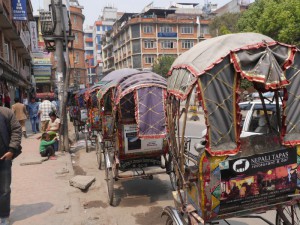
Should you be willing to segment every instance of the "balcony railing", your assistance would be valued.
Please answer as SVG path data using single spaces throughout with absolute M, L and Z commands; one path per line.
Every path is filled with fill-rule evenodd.
M 176 38 L 177 36 L 177 32 L 158 32 L 157 35 L 159 37 L 168 37 L 168 38 L 172 37 Z

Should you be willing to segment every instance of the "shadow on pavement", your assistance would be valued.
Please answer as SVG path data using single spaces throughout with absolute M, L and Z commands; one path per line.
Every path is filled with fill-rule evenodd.
M 21 221 L 34 216 L 37 215 L 41 214 L 47 211 L 53 207 L 53 204 L 48 202 L 41 202 L 39 203 L 29 204 L 25 204 L 16 206 L 12 206 L 12 212 L 10 217 L 12 223 L 17 221 Z

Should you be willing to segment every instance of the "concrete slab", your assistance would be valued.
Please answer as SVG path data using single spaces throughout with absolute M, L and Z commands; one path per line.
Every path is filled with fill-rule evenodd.
M 74 177 L 69 181 L 69 182 L 71 186 L 78 188 L 82 190 L 86 190 L 95 180 L 95 177 L 93 176 L 88 176 L 78 175 Z
M 56 171 L 56 174 L 60 175 L 64 174 L 69 173 L 69 170 L 66 168 L 61 168 L 63 169 L 58 169 L 60 170 Z
M 36 158 L 36 157 L 32 158 L 26 158 L 22 161 L 20 163 L 21 166 L 25 166 L 30 165 L 41 164 L 44 160 L 45 162 L 45 159 L 40 157 Z

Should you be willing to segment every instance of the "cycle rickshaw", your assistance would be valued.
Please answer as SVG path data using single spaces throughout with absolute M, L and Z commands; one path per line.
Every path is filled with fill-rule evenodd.
M 165 109 L 166 103 L 165 99 L 166 95 L 166 80 L 161 76 L 151 72 L 141 71 L 133 69 L 122 69 L 111 72 L 100 81 L 104 84 L 100 88 L 98 94 L 99 106 L 101 111 L 102 129 L 101 138 L 104 151 L 104 161 L 109 201 L 110 205 L 114 205 L 114 181 L 140 178 L 146 178 L 150 179 L 155 175 L 165 173 L 172 173 L 165 168 L 169 168 L 168 147 L 165 138 L 167 134 Z M 152 172 L 153 166 L 159 169 Z
M 276 224 L 295 225 L 300 224 L 300 213 L 299 209 L 300 193 L 300 51 L 296 47 L 277 42 L 266 36 L 255 33 L 242 33 L 221 36 L 203 41 L 184 53 L 175 60 L 169 73 L 168 85 L 167 109 L 169 134 L 168 139 L 169 151 L 172 156 L 177 182 L 177 190 L 173 192 L 175 207 L 167 206 L 161 215 L 166 216 L 166 225 L 215 224 L 216 220 L 224 219 L 228 225 L 227 219 L 233 217 L 260 217 L 256 214 L 273 209 L 277 210 Z M 187 147 L 192 138 L 185 136 L 188 109 L 190 104 L 191 94 L 195 88 L 197 92 L 197 98 L 203 108 L 206 127 L 203 142 L 195 144 L 195 149 L 191 150 Z M 240 83 L 242 79 L 249 80 L 260 95 L 260 103 L 247 103 L 239 104 Z M 274 96 L 270 99 L 264 98 L 262 93 L 272 91 Z M 180 108 L 180 102 L 186 101 L 184 110 Z M 254 127 L 264 125 L 268 129 L 258 129 Z M 268 225 L 273 223 L 262 218 Z M 199 129 L 198 137 L 203 137 Z

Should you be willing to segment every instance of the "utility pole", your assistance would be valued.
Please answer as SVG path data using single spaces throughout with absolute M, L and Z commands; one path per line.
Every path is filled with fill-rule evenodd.
M 68 85 L 67 67 L 64 55 L 64 43 L 68 54 L 68 40 L 66 37 L 66 30 L 64 16 L 62 6 L 62 0 L 52 0 L 51 2 L 54 6 L 56 18 L 56 24 L 54 33 L 55 37 L 55 52 L 57 59 L 57 66 L 56 70 L 58 81 L 58 94 L 60 102 L 61 116 L 60 114 L 61 120 L 61 125 L 62 123 L 60 135 L 59 150 L 62 151 L 69 151 L 68 125 L 66 113 L 67 93 L 65 86 Z M 67 58 L 69 57 L 67 53 Z

